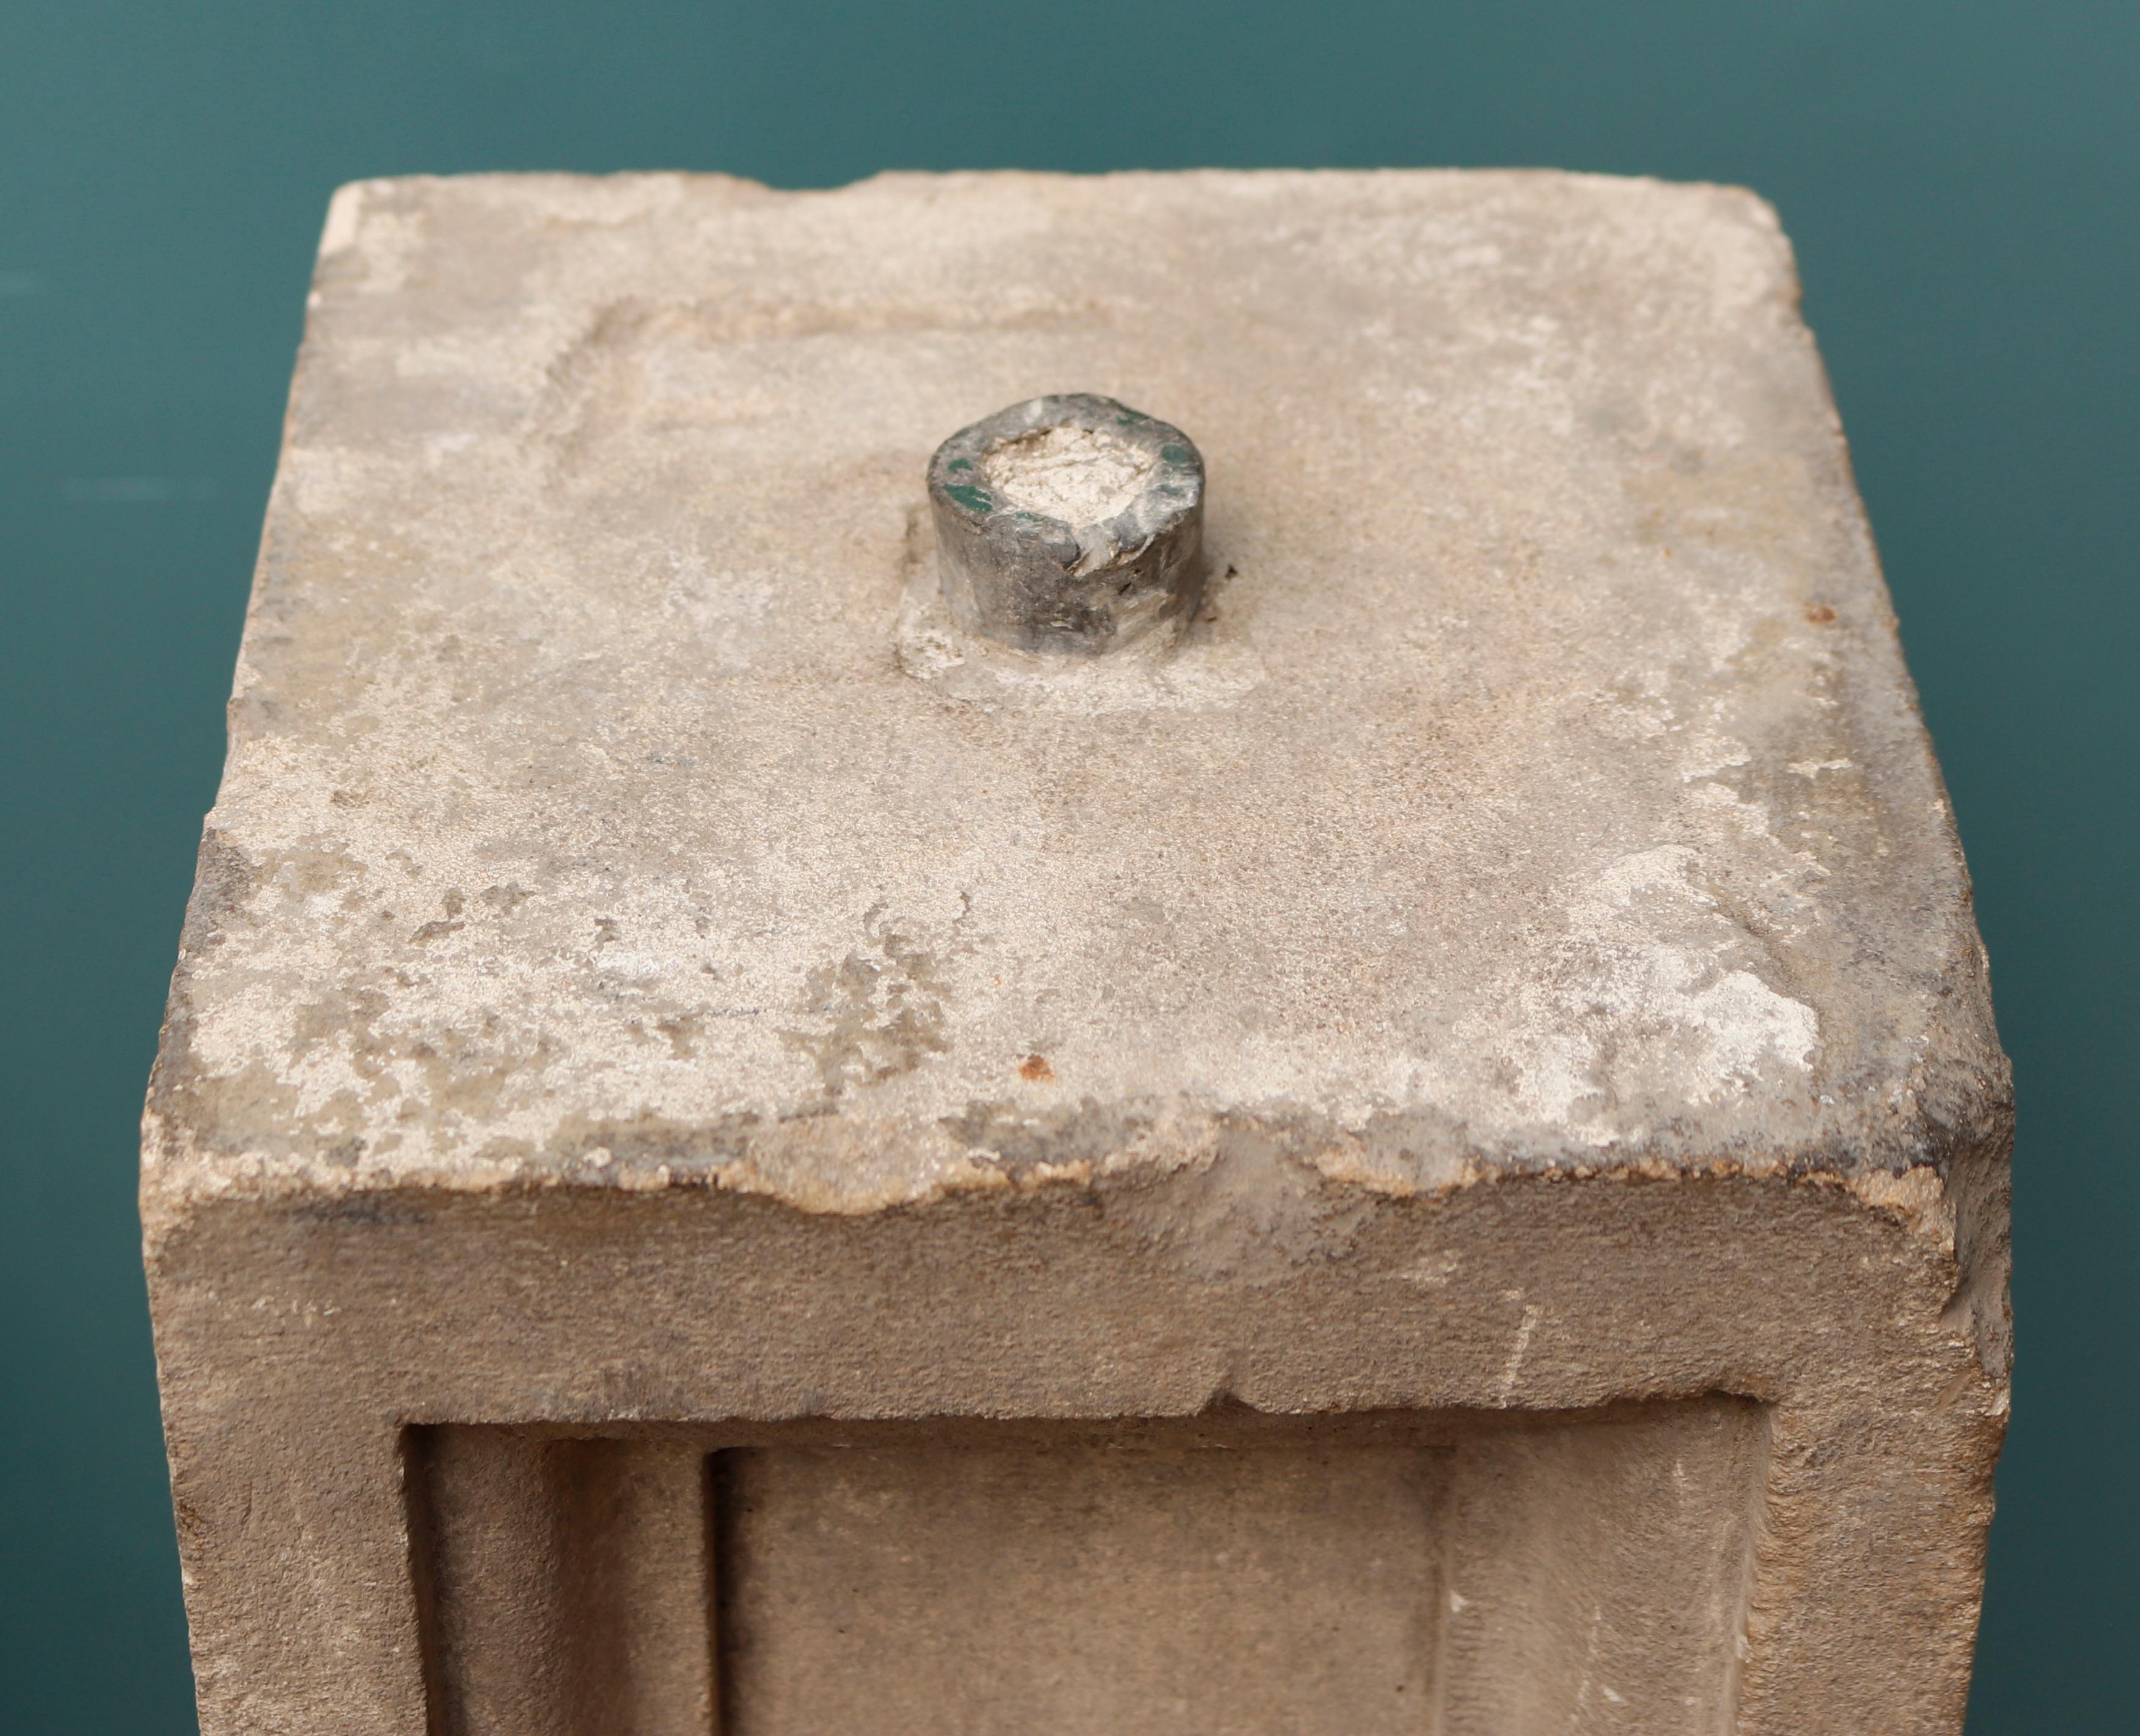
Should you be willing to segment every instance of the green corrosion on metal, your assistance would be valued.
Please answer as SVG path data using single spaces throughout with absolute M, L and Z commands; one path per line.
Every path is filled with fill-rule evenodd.
M 947 486 L 944 491 L 946 496 L 956 503 L 975 513 L 985 514 L 993 511 L 995 506 L 994 497 L 984 488 L 977 485 L 968 483 Z

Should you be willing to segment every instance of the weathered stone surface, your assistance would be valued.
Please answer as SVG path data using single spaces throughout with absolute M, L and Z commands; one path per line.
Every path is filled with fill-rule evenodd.
M 1211 1407 L 1532 1421 L 1422 1527 L 1456 1542 L 1419 1682 L 1440 1730 L 1656 1729 L 1668 1702 L 1746 1732 L 1958 1729 L 2005 1388 L 2005 1086 L 1965 874 L 1781 235 L 1745 193 L 1548 174 L 887 177 L 832 194 L 782 194 L 719 178 L 487 178 L 359 184 L 332 208 L 232 709 L 232 737 L 145 1124 L 143 1205 L 206 1729 L 348 1733 L 486 1726 L 454 1649 L 481 1614 L 418 1615 L 490 1523 L 454 1493 L 462 1426 L 538 1425 L 637 1442 L 616 1488 L 662 1488 L 676 1438 L 802 1488 L 825 1428 L 920 1418 L 1183 1419 Z M 1089 389 L 1188 429 L 1208 463 L 1206 610 L 1182 640 L 1082 660 L 1030 656 L 962 634 L 939 599 L 923 466 L 944 435 L 1009 401 Z M 1603 1405 L 1664 1441 L 1678 1405 L 1748 1404 L 1742 1558 L 1687 1656 L 1668 1637 L 1684 1557 L 1642 1491 L 1710 1474 L 1670 1449 L 1599 1459 Z M 1657 1544 L 1632 1582 L 1565 1566 L 1568 1525 L 1602 1511 Z M 974 1510 L 974 1536 L 1026 1536 L 1089 1449 L 1040 1442 L 1033 1508 Z M 1609 1607 L 1644 1629 L 1617 1682 L 1583 1661 Z M 645 1729 L 724 1691 L 661 1663 Z M 527 1488 L 607 1459 L 579 1446 L 523 1461 Z M 1339 1695 L 1332 1729 L 1382 1727 Z

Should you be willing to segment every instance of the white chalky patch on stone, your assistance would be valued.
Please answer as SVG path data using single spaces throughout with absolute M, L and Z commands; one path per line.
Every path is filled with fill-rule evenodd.
M 991 490 L 1007 504 L 1054 517 L 1074 527 L 1104 522 L 1125 512 L 1141 493 L 1156 466 L 1150 454 L 1091 429 L 1056 425 L 998 447 L 984 459 L 983 470 Z
M 1806 1071 L 1819 1042 L 1814 1009 L 1779 993 L 1731 959 L 1748 938 L 1690 878 L 1696 853 L 1676 845 L 1631 854 L 1617 861 L 1568 900 L 1568 930 L 1550 950 L 1524 963 L 1503 996 L 1459 1024 L 1454 1053 L 1428 1066 L 1430 1091 L 1479 1129 L 1559 1121 L 1599 1145 L 1624 1135 L 1607 1130 L 1614 1108 L 1642 1101 L 1706 1102 L 1747 1087 L 1774 1067 Z M 1509 1072 L 1499 1088 L 1481 1087 L 1498 1064 Z

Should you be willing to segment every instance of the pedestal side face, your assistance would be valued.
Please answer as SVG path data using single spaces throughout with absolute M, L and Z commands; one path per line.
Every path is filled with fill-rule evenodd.
M 1539 1176 L 1385 1203 L 1355 1223 L 1343 1252 L 1244 1282 L 1182 1233 L 1209 1209 L 1209 1175 L 995 1194 L 870 1216 L 812 1215 L 730 1191 L 422 1193 L 322 1204 L 228 1198 L 163 1238 L 151 1282 L 206 1730 L 353 1736 L 456 1728 L 668 1735 L 720 1693 L 730 1724 L 936 1704 L 990 1713 L 1166 1670 L 1167 1631 L 1120 1616 L 1180 1592 L 1175 1628 L 1259 1657 L 1299 1658 L 1338 1583 L 1357 1591 L 1356 1628 L 1326 1645 L 1336 1704 L 1383 1706 L 1368 1654 L 1431 1689 L 1445 1731 L 1661 1730 L 1684 1710 L 1747 1736 L 1823 1729 L 1958 1729 L 2005 1390 L 1980 1366 L 1939 1209 L 1770 1178 L 1570 1183 Z M 999 1650 L 1058 1574 L 1116 1602 L 1086 1621 L 1089 1670 L 1055 1681 L 1035 1644 Z M 837 1663 L 859 1621 L 877 1635 L 878 1681 Z M 1200 1679 L 1195 1705 L 1212 1719 L 1239 1711 L 1228 1674 Z

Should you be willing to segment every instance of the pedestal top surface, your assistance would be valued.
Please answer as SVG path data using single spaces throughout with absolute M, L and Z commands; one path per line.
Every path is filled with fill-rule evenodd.
M 493 177 L 359 184 L 332 205 L 236 683 L 229 763 L 209 831 L 144 1140 L 151 1187 L 659 1186 L 708 1180 L 836 1211 L 1232 1154 L 1244 1175 L 1298 1160 L 1335 1181 L 1396 1194 L 1509 1168 L 1898 1170 L 1983 1135 L 2005 1088 L 1965 873 L 1784 240 L 1767 207 L 1739 190 L 1538 173 L 889 176 L 834 192 L 783 193 L 719 177 Z M 1208 608 L 1180 645 L 1072 664 L 964 641 L 936 606 L 924 465 L 948 433 L 1045 392 L 1103 393 L 1188 430 L 1207 461 Z

